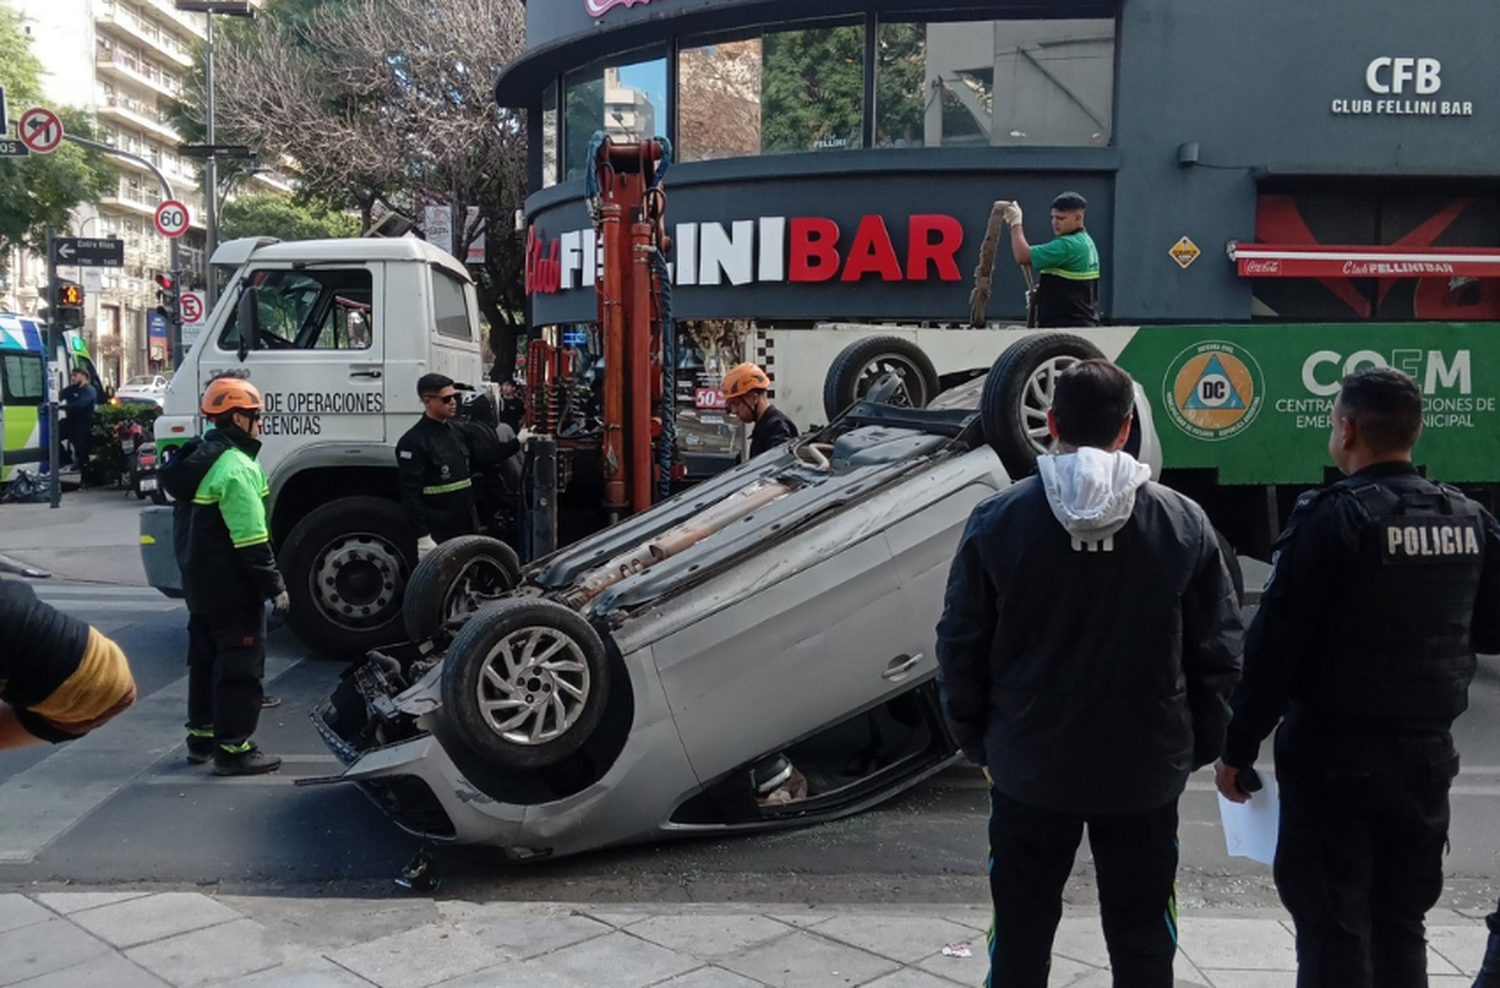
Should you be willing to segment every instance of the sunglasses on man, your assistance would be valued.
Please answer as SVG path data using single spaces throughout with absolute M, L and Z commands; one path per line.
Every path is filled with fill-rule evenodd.
M 458 394 L 443 395 L 430 394 L 422 396 L 424 400 L 433 400 L 442 402 L 446 404 L 452 404 L 457 402 L 458 398 Z

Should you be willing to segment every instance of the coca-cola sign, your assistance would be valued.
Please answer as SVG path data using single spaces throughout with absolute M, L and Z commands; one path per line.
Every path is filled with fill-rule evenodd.
M 601 17 L 610 10 L 616 7 L 631 7 L 651 2 L 653 0 L 585 0 L 587 10 L 595 18 Z
M 1276 259 L 1260 260 L 1247 259 L 1243 263 L 1243 274 L 1248 275 L 1274 276 L 1281 274 L 1281 261 Z

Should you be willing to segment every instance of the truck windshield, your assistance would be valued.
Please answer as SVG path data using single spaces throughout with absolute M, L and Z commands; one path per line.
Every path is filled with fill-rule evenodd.
M 249 349 L 367 349 L 372 345 L 373 309 L 373 278 L 367 268 L 313 270 L 260 270 L 249 273 L 247 280 L 256 296 L 260 324 L 258 338 L 249 342 Z M 233 351 L 241 346 L 236 307 L 218 340 L 218 349 Z

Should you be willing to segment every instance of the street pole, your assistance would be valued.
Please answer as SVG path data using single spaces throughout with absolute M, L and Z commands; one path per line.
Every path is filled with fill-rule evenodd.
M 122 151 L 110 145 L 66 133 L 64 139 L 83 147 L 102 153 L 129 160 L 144 166 L 154 174 L 162 188 L 164 199 L 175 199 L 170 182 L 155 164 L 146 158 Z M 180 366 L 182 358 L 181 325 L 175 320 L 168 320 L 168 332 L 171 361 L 174 371 Z M 179 238 L 170 238 L 169 255 L 170 271 L 176 291 L 181 292 L 181 271 Z M 49 242 L 49 266 L 54 264 L 50 255 L 51 251 Z
M 219 240 L 217 200 L 218 184 L 217 155 L 211 152 L 205 161 L 205 176 L 207 191 L 205 198 L 207 231 L 205 267 L 206 271 L 206 309 L 211 312 L 216 304 L 217 288 L 215 273 L 210 262 Z M 206 142 L 212 148 L 215 143 L 214 56 L 213 13 L 205 12 L 206 31 L 205 50 L 205 80 L 206 102 L 205 110 Z
M 56 233 L 55 227 L 49 224 L 46 229 L 47 247 L 47 280 L 48 316 L 47 351 L 44 355 L 45 384 L 50 388 L 53 382 L 52 366 L 56 363 L 58 350 L 61 342 L 58 297 L 56 251 L 55 247 Z M 50 508 L 55 509 L 60 507 L 61 490 L 60 479 L 59 394 L 53 394 L 48 404 L 49 443 L 48 441 Z

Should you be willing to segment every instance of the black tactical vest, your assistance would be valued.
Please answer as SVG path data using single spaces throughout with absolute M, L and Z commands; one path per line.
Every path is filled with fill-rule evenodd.
M 1345 508 L 1359 520 L 1357 557 L 1350 568 L 1340 573 L 1333 612 L 1327 615 L 1316 658 L 1305 667 L 1298 698 L 1307 710 L 1378 730 L 1446 729 L 1467 707 L 1467 689 L 1477 667 L 1470 637 L 1477 592 L 1484 561 L 1485 531 L 1480 507 L 1458 491 L 1414 476 L 1399 476 L 1355 488 L 1334 487 L 1325 496 L 1353 499 Z

